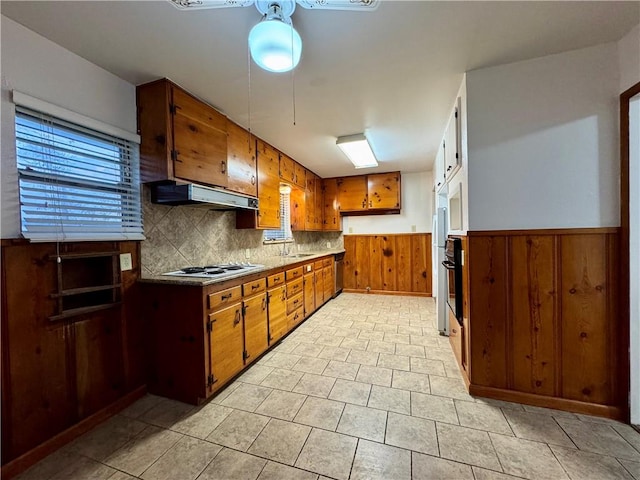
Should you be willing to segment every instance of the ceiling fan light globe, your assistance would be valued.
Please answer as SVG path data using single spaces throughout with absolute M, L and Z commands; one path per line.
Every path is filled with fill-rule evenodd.
M 286 72 L 295 68 L 298 64 L 301 56 L 302 44 L 301 38 L 297 31 L 289 24 L 277 19 L 261 21 L 250 30 L 248 39 L 251 56 L 255 63 L 262 68 L 268 71 L 278 73 Z

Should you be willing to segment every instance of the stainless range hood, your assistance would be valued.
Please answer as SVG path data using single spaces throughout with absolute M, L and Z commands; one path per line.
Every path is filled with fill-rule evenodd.
M 217 210 L 249 209 L 254 210 L 258 210 L 258 199 L 253 197 L 225 190 L 225 189 L 213 187 L 207 187 L 195 184 L 160 184 L 152 186 L 151 199 L 153 203 L 168 205 L 181 205 L 200 206 Z

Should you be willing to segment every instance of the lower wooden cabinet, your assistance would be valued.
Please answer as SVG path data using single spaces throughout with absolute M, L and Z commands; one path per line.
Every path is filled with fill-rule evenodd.
M 286 296 L 286 289 L 285 285 L 281 285 L 269 290 L 267 294 L 269 328 L 269 343 L 270 345 L 274 344 L 282 338 L 287 332 Z
M 321 268 L 319 269 L 315 269 L 314 274 L 314 286 L 315 306 L 317 310 L 320 306 L 324 304 L 324 284 L 323 269 Z
M 325 302 L 332 298 L 334 294 L 335 287 L 334 282 L 334 278 L 333 265 L 323 268 L 323 284 L 324 292 L 323 296 Z
M 305 274 L 303 278 L 303 287 L 304 309 L 304 314 L 305 318 L 309 316 L 316 310 L 314 284 L 314 275 L 313 271 Z
M 249 364 L 259 357 L 269 347 L 268 338 L 267 307 L 267 299 L 266 292 L 249 298 L 243 301 L 245 349 L 244 354 L 246 364 Z
M 217 383 L 223 384 L 244 368 L 243 349 L 242 303 L 238 302 L 219 311 L 209 314 L 209 323 L 208 327 L 209 333 L 211 382 L 210 389 Z

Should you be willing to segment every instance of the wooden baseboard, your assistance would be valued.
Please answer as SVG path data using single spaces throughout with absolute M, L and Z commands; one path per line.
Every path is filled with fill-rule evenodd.
M 372 294 L 386 295 L 407 296 L 432 297 L 431 292 L 413 292 L 395 291 L 373 290 L 347 289 L 343 289 L 344 293 Z
M 71 427 L 30 450 L 1 467 L 0 478 L 7 480 L 21 473 L 39 461 L 98 425 L 111 417 L 146 394 L 146 384 L 130 392 L 103 409 L 77 423 Z
M 469 386 L 469 393 L 474 396 L 485 397 L 494 399 L 559 410 L 608 418 L 625 422 L 626 421 L 624 409 L 620 407 L 611 406 L 582 402 L 574 400 L 539 395 L 483 386 L 471 384 Z

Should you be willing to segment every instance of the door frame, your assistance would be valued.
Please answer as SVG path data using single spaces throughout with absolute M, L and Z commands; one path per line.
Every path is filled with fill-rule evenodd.
M 629 415 L 627 419 L 630 423 L 632 410 L 630 403 L 632 387 L 640 388 L 640 387 L 631 382 L 631 359 L 640 355 L 640 345 L 637 340 L 631 338 L 630 324 L 631 320 L 630 301 L 630 211 L 630 137 L 629 122 L 630 102 L 633 97 L 640 93 L 640 81 L 620 94 L 620 214 L 621 228 L 619 258 L 620 264 L 619 274 L 620 300 L 620 317 L 623 321 L 621 337 L 629 341 L 624 346 L 625 364 L 629 369 L 625 369 L 628 395 L 627 400 Z M 640 423 L 640 419 L 636 420 Z

